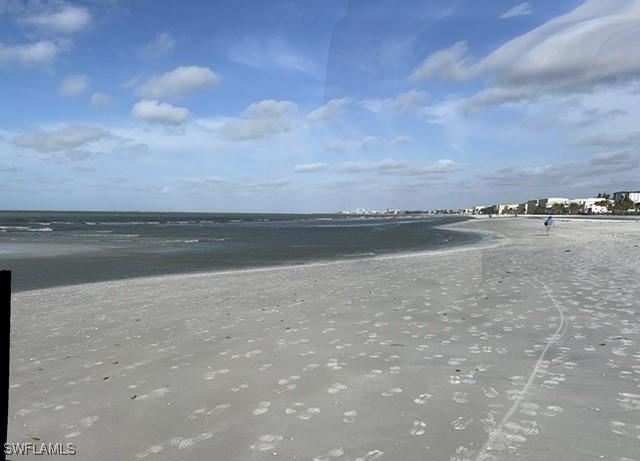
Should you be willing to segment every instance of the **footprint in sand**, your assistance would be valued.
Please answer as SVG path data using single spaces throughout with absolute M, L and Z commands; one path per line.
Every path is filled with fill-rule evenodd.
M 487 388 L 489 389 L 483 388 L 482 387 L 482 391 L 487 398 L 494 399 L 498 397 L 499 395 L 498 391 L 495 388 L 491 387 Z
M 468 402 L 467 393 L 465 392 L 455 392 L 453 396 L 454 403 L 455 402 L 460 404 L 464 404 Z
M 522 420 L 521 423 L 520 431 L 525 434 L 529 436 L 535 435 L 539 433 L 538 423 L 534 420 Z
M 628 432 L 626 428 L 626 424 L 625 422 L 615 421 L 610 421 L 609 424 L 610 429 L 614 434 L 621 435 L 626 435 Z
M 421 394 L 413 400 L 416 404 L 421 405 L 422 405 L 426 404 L 428 400 L 432 397 L 433 394 L 429 393 L 423 393 L 425 394 Z
M 204 379 L 207 380 L 212 380 L 218 375 L 230 373 L 228 369 L 218 369 L 220 370 L 216 370 L 206 373 Z
M 556 416 L 564 411 L 560 406 L 549 406 L 541 413 L 545 416 L 549 416 L 552 417 Z
M 308 408 L 305 413 L 298 416 L 298 418 L 302 420 L 306 420 L 310 419 L 313 415 L 318 414 L 322 411 L 318 408 Z
M 330 358 L 326 365 L 326 367 L 327 367 L 334 370 L 341 370 L 346 364 L 346 363 L 338 361 L 338 359 L 332 358 Z
M 411 435 L 416 436 L 424 435 L 426 427 L 426 423 L 422 421 L 414 421 L 413 423 L 413 427 L 410 432 Z
M 245 383 L 243 383 L 236 387 L 228 389 L 232 392 L 238 392 L 241 390 L 245 389 L 249 387 L 249 385 Z
M 350 424 L 355 422 L 355 419 L 358 413 L 354 410 L 348 410 L 350 411 L 346 411 L 342 414 L 344 415 L 343 422 Z
M 76 437 L 92 426 L 99 418 L 98 416 L 90 416 L 79 420 L 78 424 L 72 425 L 67 427 L 67 429 L 73 429 L 73 431 L 66 434 L 65 437 L 70 438 Z
M 271 402 L 267 401 L 260 401 L 258 405 L 258 408 L 253 411 L 253 415 L 256 416 L 261 415 L 267 412 L 271 404 Z
M 454 420 L 450 423 L 454 430 L 465 430 L 470 423 L 473 422 L 473 419 L 465 419 L 462 415 Z
M 376 449 L 376 450 L 369 451 L 364 457 L 359 457 L 354 460 L 355 461 L 374 461 L 380 459 L 384 454 L 384 452 Z
M 527 402 L 522 402 L 520 405 L 520 411 L 523 415 L 534 417 L 532 416 L 537 416 L 539 408 L 540 408 L 539 405 L 538 405 L 533 402 Z
M 193 446 L 197 443 L 208 439 L 214 436 L 212 433 L 203 433 L 194 437 L 181 439 L 175 448 L 180 449 L 184 449 L 189 448 Z M 175 444 L 175 439 L 172 439 L 174 442 Z
M 386 397 L 395 395 L 403 392 L 404 391 L 400 388 L 393 388 L 389 390 L 382 393 L 381 394 L 381 395 Z
M 292 407 L 296 407 L 294 408 L 289 407 L 284 410 L 287 415 L 289 415 L 297 413 L 298 409 L 305 406 L 305 404 L 301 402 L 296 402 L 292 404 Z
M 206 411 L 206 407 L 202 407 L 193 411 L 187 418 L 191 420 L 195 420 L 200 414 L 204 414 Z
M 345 385 L 340 383 L 335 383 L 328 389 L 328 393 L 331 394 L 335 394 L 337 393 L 345 390 L 349 387 Z
M 258 451 L 266 451 L 274 449 L 283 438 L 284 437 L 280 435 L 267 434 L 260 436 L 256 442 L 249 447 L 252 449 Z
M 320 456 L 316 457 L 313 458 L 313 461 L 328 461 L 332 458 L 336 458 L 340 457 L 344 455 L 344 449 L 341 447 L 337 448 L 335 448 Z
M 292 390 L 296 388 L 297 386 L 298 385 L 293 382 L 300 379 L 300 376 L 294 375 L 295 376 L 290 376 L 287 378 L 283 378 L 278 381 L 278 385 L 282 387 L 281 388 L 275 392 L 281 393 L 285 391 L 286 390 Z
M 170 391 L 169 390 L 168 388 L 160 388 L 152 391 L 148 393 L 141 395 L 136 398 L 136 400 L 145 400 L 159 398 L 163 396 Z
M 640 410 L 640 394 L 632 393 L 619 392 L 616 400 L 621 408 L 626 411 L 636 410 Z

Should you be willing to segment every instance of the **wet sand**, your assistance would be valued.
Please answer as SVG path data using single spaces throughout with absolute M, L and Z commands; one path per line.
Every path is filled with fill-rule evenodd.
M 78 448 L 74 459 L 371 461 L 376 460 L 640 460 L 640 224 L 631 221 L 597 222 L 557 219 L 552 235 L 546 238 L 541 220 L 506 218 L 468 221 L 455 228 L 491 231 L 499 237 L 491 246 L 295 267 L 159 277 L 54 288 L 15 294 L 13 302 L 9 442 L 73 442 Z

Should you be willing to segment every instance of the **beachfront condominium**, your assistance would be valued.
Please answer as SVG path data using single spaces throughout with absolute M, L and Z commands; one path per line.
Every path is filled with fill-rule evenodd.
M 519 209 L 519 204 L 517 203 L 514 203 L 510 204 L 501 204 L 497 205 L 497 210 L 498 214 L 514 214 L 518 213 Z
M 540 207 L 541 206 L 544 206 L 546 209 L 550 209 L 557 205 L 566 206 L 570 203 L 568 198 L 556 197 L 550 197 L 548 198 L 539 199 L 538 203 Z
M 580 213 L 587 214 L 605 214 L 609 213 L 609 208 L 605 205 L 601 203 L 607 199 L 599 198 L 578 198 L 570 200 L 570 205 L 575 204 L 579 205 Z
M 623 191 L 615 192 L 613 195 L 613 199 L 616 200 L 623 200 L 628 199 L 635 203 L 640 203 L 640 190 L 635 190 L 637 191 Z
M 549 197 L 535 200 L 530 200 L 525 203 L 521 204 L 521 208 L 525 210 L 526 214 L 542 214 L 551 212 L 552 208 L 555 206 L 560 206 L 564 207 L 568 206 L 570 201 L 568 198 L 556 197 Z

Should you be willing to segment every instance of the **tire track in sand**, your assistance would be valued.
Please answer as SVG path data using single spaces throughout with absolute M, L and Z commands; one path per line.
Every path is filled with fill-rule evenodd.
M 514 264 L 542 287 L 545 293 L 551 300 L 560 316 L 560 324 L 552 336 L 547 341 L 547 343 L 536 362 L 534 367 L 531 372 L 525 385 L 518 395 L 514 400 L 514 402 L 495 429 L 489 435 L 482 448 L 476 457 L 474 461 L 481 461 L 486 460 L 489 455 L 487 451 L 491 451 L 491 446 L 492 442 L 504 437 L 503 428 L 510 420 L 518 409 L 525 396 L 530 390 L 536 375 L 540 370 L 540 365 L 543 361 L 550 347 L 563 337 L 566 332 L 568 326 L 568 322 L 560 305 L 551 292 L 551 291 L 545 283 L 525 268 L 517 264 Z

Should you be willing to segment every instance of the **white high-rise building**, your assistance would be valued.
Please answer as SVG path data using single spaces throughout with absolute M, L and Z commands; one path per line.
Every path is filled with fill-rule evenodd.
M 619 192 L 615 192 L 613 195 L 614 200 L 619 200 L 628 199 L 634 202 L 635 203 L 639 203 L 640 201 L 640 191 L 621 191 Z

